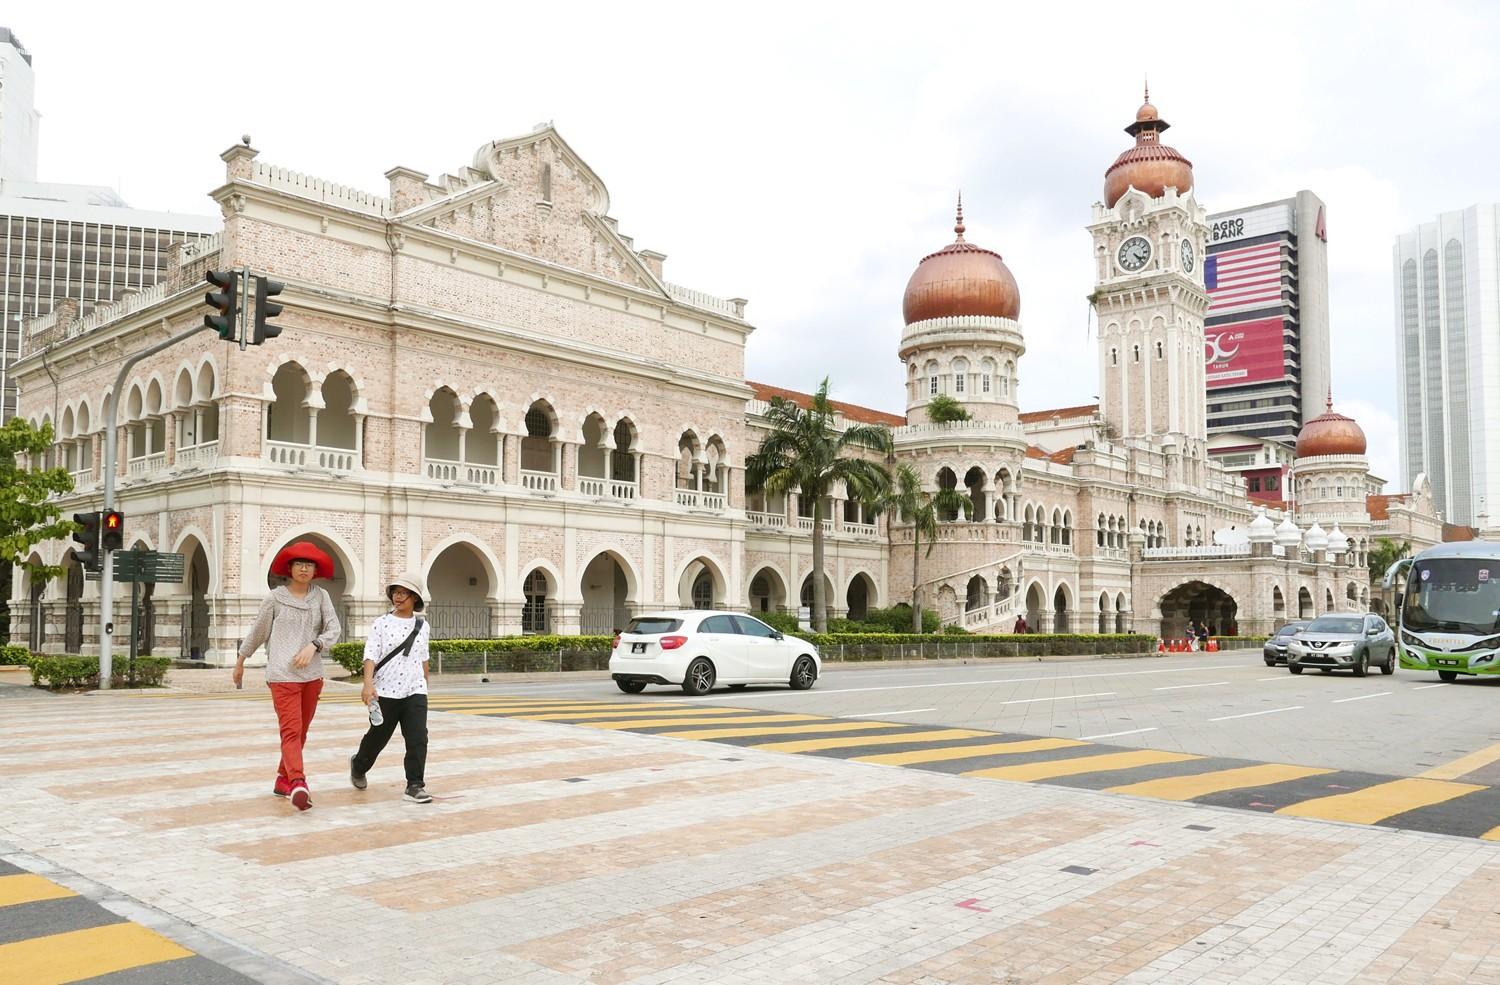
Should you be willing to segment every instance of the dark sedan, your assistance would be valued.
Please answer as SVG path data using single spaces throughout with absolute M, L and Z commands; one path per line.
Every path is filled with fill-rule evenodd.
M 1273 636 L 1266 640 L 1263 649 L 1263 655 L 1266 666 L 1274 666 L 1287 663 L 1287 646 L 1292 637 L 1299 631 L 1307 627 L 1310 621 L 1303 620 L 1288 623 L 1277 630 Z

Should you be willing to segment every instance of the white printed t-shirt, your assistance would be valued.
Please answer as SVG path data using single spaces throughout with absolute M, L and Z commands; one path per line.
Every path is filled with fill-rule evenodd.
M 409 653 L 396 655 L 376 673 L 374 682 L 378 697 L 397 699 L 428 692 L 422 665 L 429 659 L 429 625 L 425 621 Z M 363 660 L 377 664 L 391 651 L 402 644 L 412 631 L 416 616 L 401 619 L 391 612 L 378 618 L 372 626 L 366 642 Z

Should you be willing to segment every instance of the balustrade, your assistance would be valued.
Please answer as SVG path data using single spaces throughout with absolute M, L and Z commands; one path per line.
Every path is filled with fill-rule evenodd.
M 177 449 L 176 458 L 176 466 L 181 469 L 196 468 L 209 468 L 217 463 L 219 456 L 218 442 L 214 441 L 188 447 L 181 447 Z
M 326 472 L 349 473 L 355 470 L 357 463 L 356 450 L 274 441 L 266 441 L 266 457 L 272 464 L 297 469 L 307 469 Z
M 522 469 L 519 474 L 522 487 L 534 492 L 556 493 L 558 489 L 558 474 L 551 472 L 541 472 Z
M 693 509 L 720 511 L 725 508 L 726 498 L 725 494 L 678 487 L 675 491 L 675 500 L 677 505 Z

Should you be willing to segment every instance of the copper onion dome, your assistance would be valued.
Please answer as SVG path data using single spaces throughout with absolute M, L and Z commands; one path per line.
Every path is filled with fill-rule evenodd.
M 956 242 L 923 258 L 909 280 L 903 299 L 904 320 L 908 325 L 929 319 L 954 316 L 986 316 L 1018 319 L 1020 308 L 1019 290 L 1016 281 L 999 254 L 965 241 L 962 208 L 960 195 L 955 226 Z
M 1296 458 L 1305 458 L 1332 455 L 1365 455 L 1367 447 L 1366 436 L 1360 427 L 1352 418 L 1333 412 L 1330 393 L 1324 414 L 1306 423 L 1299 433 L 1296 444 Z
M 1136 144 L 1121 154 L 1107 170 L 1104 192 L 1105 205 L 1112 208 L 1131 186 L 1153 198 L 1160 197 L 1168 187 L 1175 187 L 1179 194 L 1186 194 L 1193 186 L 1192 163 L 1172 147 L 1160 143 L 1160 134 L 1170 125 L 1159 117 L 1157 110 L 1150 102 L 1148 89 L 1143 104 L 1137 112 L 1135 121 L 1124 130 L 1136 138 Z

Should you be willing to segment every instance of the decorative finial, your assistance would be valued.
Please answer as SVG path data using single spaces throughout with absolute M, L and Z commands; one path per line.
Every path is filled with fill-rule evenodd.
M 1143 102 L 1148 103 L 1150 102 L 1149 95 L 1149 76 L 1144 77 L 1144 95 Z
M 1330 414 L 1332 411 L 1332 407 L 1331 384 L 1329 384 L 1326 402 L 1326 409 Z
M 956 223 L 954 228 L 958 241 L 962 241 L 965 230 L 966 229 L 963 218 L 962 201 L 961 190 L 958 194 L 956 217 Z

